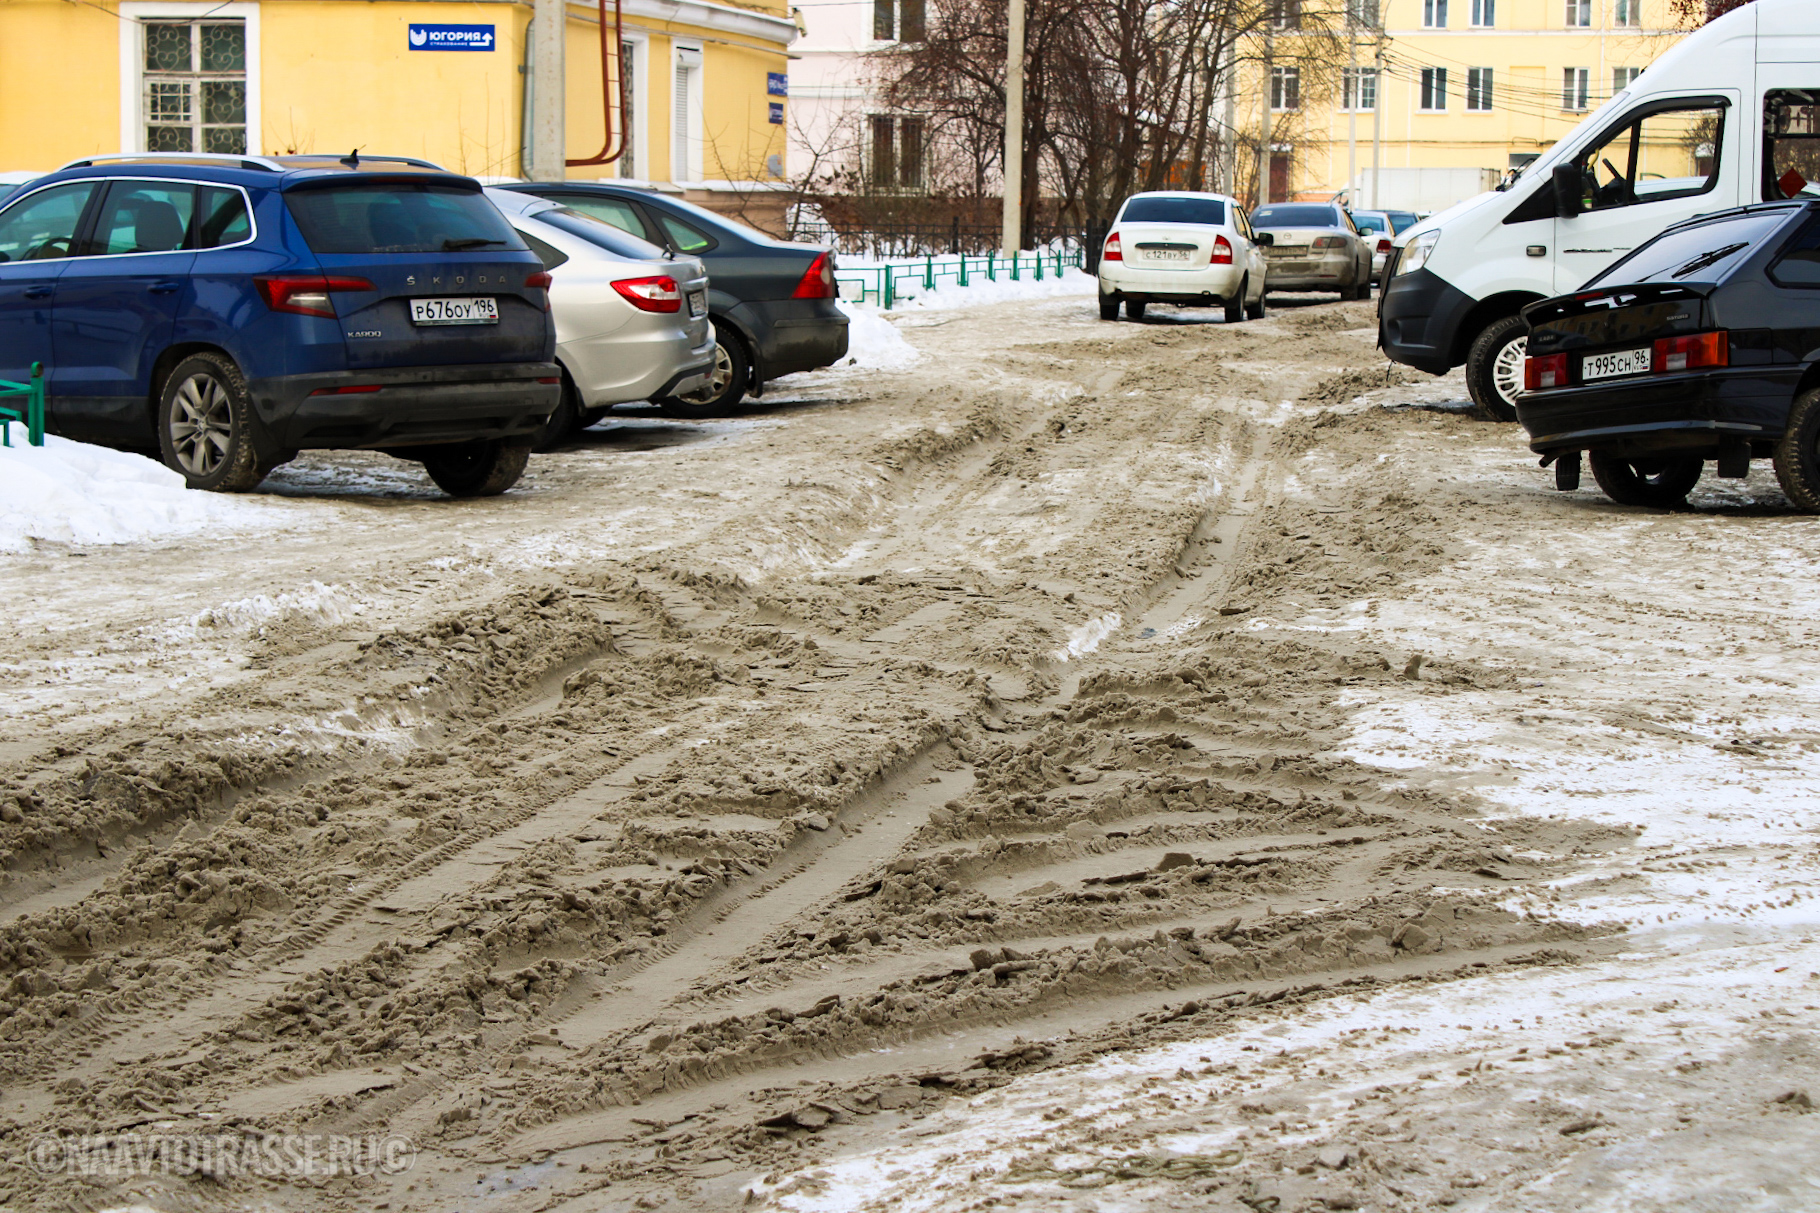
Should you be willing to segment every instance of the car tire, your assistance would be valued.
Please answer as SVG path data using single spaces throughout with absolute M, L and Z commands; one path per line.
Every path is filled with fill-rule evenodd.
M 562 374 L 562 389 L 559 403 L 540 429 L 533 435 L 532 450 L 536 453 L 547 453 L 571 438 L 582 427 L 578 392 L 566 370 Z
M 521 478 L 533 448 L 526 442 L 507 443 L 501 440 L 478 440 L 439 448 L 423 453 L 422 462 L 430 479 L 451 496 L 459 498 L 493 496 L 507 491 Z
M 1132 320 L 1142 320 L 1147 306 L 1147 301 L 1131 299 L 1125 299 L 1125 306 L 1126 315 Z
M 159 395 L 157 426 L 162 462 L 185 477 L 188 488 L 221 492 L 245 492 L 257 486 L 275 463 L 266 465 L 259 461 L 252 437 L 253 413 L 247 382 L 234 362 L 222 353 L 202 352 L 182 360 L 167 376 Z
M 1224 321 L 1230 324 L 1241 323 L 1246 317 L 1246 305 L 1245 298 L 1249 288 L 1248 278 L 1242 279 L 1237 291 L 1233 297 L 1224 301 Z
M 1099 318 L 1104 321 L 1116 321 L 1119 315 L 1120 307 L 1120 300 L 1115 296 L 1108 296 L 1104 294 L 1099 294 Z
M 1792 504 L 1806 513 L 1820 513 L 1820 389 L 1808 391 L 1796 399 L 1790 411 L 1783 436 L 1777 443 L 1773 453 L 1773 466 L 1782 489 Z
M 1515 401 L 1517 394 L 1522 390 L 1523 366 L 1527 344 L 1527 326 L 1521 316 L 1509 316 L 1489 324 L 1471 344 L 1466 361 L 1466 380 L 1471 399 L 1485 413 L 1499 421 L 1516 421 Z
M 702 419 L 721 416 L 738 404 L 746 394 L 751 372 L 751 360 L 741 339 L 728 326 L 717 320 L 714 324 L 716 343 L 714 370 L 709 384 L 685 396 L 667 396 L 655 401 L 666 415 L 683 418 Z
M 1617 504 L 1661 508 L 1674 508 L 1682 505 L 1702 475 L 1704 463 L 1699 457 L 1675 456 L 1631 459 L 1594 451 L 1588 455 L 1592 473 L 1601 490 Z
M 600 423 L 611 410 L 608 405 L 581 410 L 577 424 L 577 430 L 587 430 Z

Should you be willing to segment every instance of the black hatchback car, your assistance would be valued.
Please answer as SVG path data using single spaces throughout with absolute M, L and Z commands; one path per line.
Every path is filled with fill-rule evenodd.
M 1719 477 L 1744 478 L 1753 458 L 1770 458 L 1788 499 L 1804 511 L 1820 512 L 1820 201 L 1796 201 L 1723 211 L 1675 225 L 1643 244 L 1574 293 L 1532 304 L 1522 312 L 1530 328 L 1524 390 L 1515 408 L 1545 466 L 1553 462 L 1559 489 L 1578 488 L 1582 451 L 1605 495 L 1622 504 L 1668 507 L 1682 503 L 1712 459 Z
M 623 229 L 673 254 L 699 258 L 709 271 L 709 309 L 717 339 L 716 366 L 709 384 L 684 396 L 663 398 L 656 402 L 673 416 L 715 416 L 737 404 L 748 392 L 761 396 L 765 382 L 785 375 L 832 365 L 848 353 L 848 319 L 836 304 L 835 261 L 832 251 L 816 246 L 775 240 L 752 228 L 655 190 L 619 184 L 569 182 L 514 184 L 500 187 L 547 198 Z

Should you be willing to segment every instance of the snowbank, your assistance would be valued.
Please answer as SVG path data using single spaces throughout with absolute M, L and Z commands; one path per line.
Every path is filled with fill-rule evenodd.
M 1078 268 L 1067 266 L 1059 277 L 1047 269 L 1041 282 L 1033 280 L 1034 268 L 1027 266 L 1022 271 L 1025 276 L 1016 281 L 1003 280 L 991 281 L 975 276 L 966 287 L 951 283 L 907 297 L 900 297 L 893 308 L 898 311 L 948 309 L 994 303 L 1067 296 L 1084 296 L 1097 294 L 1097 278 Z
M 0 447 L 0 554 L 29 552 L 34 540 L 79 544 L 121 544 L 227 526 L 237 528 L 282 526 L 288 515 L 270 505 L 229 496 L 188 490 L 181 475 L 145 457 L 46 435 L 44 447 L 26 446 L 21 427 L 13 426 L 14 447 Z
M 842 300 L 837 304 L 849 318 L 849 353 L 837 366 L 884 370 L 902 369 L 918 362 L 920 355 L 879 310 L 869 305 Z

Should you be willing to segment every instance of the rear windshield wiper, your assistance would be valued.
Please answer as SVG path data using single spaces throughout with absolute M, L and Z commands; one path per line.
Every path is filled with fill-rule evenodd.
M 1712 265 L 1747 247 L 1747 243 L 1735 243 L 1700 255 L 1674 272 L 1673 277 L 1679 279 Z
M 489 245 L 502 245 L 508 242 L 502 239 L 476 238 L 445 239 L 442 246 L 444 251 L 463 251 Z

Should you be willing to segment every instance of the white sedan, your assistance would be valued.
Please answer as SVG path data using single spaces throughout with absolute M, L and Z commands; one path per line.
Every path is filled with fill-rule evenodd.
M 1137 193 L 1125 200 L 1102 248 L 1098 269 L 1100 316 L 1107 321 L 1117 319 L 1121 302 L 1130 318 L 1139 319 L 1150 302 L 1195 306 L 1223 306 L 1228 323 L 1264 317 L 1267 265 L 1256 238 L 1244 208 L 1236 199 L 1222 194 L 1183 191 Z
M 538 436 L 536 449 L 549 450 L 576 430 L 595 423 L 613 405 L 691 392 L 707 384 L 714 367 L 716 344 L 707 304 L 708 276 L 699 258 L 671 254 L 599 219 L 533 195 L 490 189 L 486 191 L 524 241 L 541 257 L 552 278 L 550 296 L 557 332 L 556 358 L 564 373 L 563 401 Z

